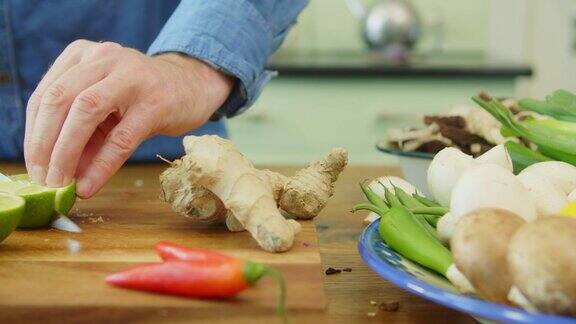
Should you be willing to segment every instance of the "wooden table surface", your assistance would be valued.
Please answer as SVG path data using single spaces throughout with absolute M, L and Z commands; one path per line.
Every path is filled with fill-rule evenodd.
M 407 323 L 474 322 L 471 317 L 421 299 L 405 292 L 380 278 L 362 262 L 357 252 L 357 239 L 363 228 L 362 221 L 364 214 L 349 214 L 350 206 L 362 199 L 357 184 L 360 180 L 385 175 L 399 175 L 399 170 L 394 167 L 367 167 L 349 166 L 341 176 L 337 186 L 335 195 L 323 212 L 315 221 L 319 244 L 323 271 L 329 267 L 338 268 L 351 268 L 352 271 L 329 275 L 322 273 L 315 275 L 321 269 L 313 268 L 313 261 L 305 271 L 313 270 L 309 277 L 323 278 L 325 297 L 327 301 L 326 316 L 317 317 L 297 316 L 293 321 L 297 323 L 300 318 L 304 319 L 317 318 L 314 322 L 324 322 L 328 320 L 333 323 L 367 323 L 398 322 Z M 115 187 L 125 185 L 127 181 L 134 184 L 134 179 L 149 181 L 156 178 L 166 165 L 156 164 L 152 165 L 128 165 L 106 186 Z M 300 309 L 307 309 L 305 305 L 310 305 L 310 311 L 314 311 L 314 303 L 323 303 L 324 296 L 320 294 L 318 298 L 305 298 L 305 294 L 295 302 Z M 272 259 L 281 263 L 279 258 L 300 258 L 299 254 L 306 255 L 300 248 L 296 253 L 275 255 Z M 0 165 L 2 172 L 13 173 L 23 169 L 20 165 Z M 398 304 L 398 309 L 391 311 L 380 310 L 378 305 L 382 303 L 387 304 Z M 275 167 L 269 168 L 290 175 L 296 167 Z M 292 287 L 292 294 L 298 295 L 307 288 L 299 285 Z M 149 261 L 147 255 L 125 256 L 129 259 Z M 253 319 L 266 320 L 264 314 L 254 314 Z M 139 321 L 143 318 L 128 318 L 122 317 L 123 321 Z M 126 240 L 132 238 L 126 230 L 123 234 Z M 113 240 L 113 229 L 109 229 L 112 236 L 106 239 Z M 49 285 L 50 276 L 46 275 L 45 281 Z M 125 200 L 129 203 L 131 195 L 126 195 Z M 257 294 L 247 296 L 256 300 Z M 221 315 L 226 316 L 225 308 Z M 144 226 L 152 226 L 155 224 L 144 224 Z M 132 231 L 132 235 L 136 235 L 136 231 Z M 309 287 L 312 291 L 317 287 Z M 160 303 L 166 299 L 158 299 Z M 259 258 L 257 251 L 254 255 Z M 82 319 L 81 315 L 75 319 Z M 47 271 L 39 268 L 38 271 Z

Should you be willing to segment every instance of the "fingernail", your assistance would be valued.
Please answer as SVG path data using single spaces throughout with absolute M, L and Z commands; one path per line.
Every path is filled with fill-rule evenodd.
M 37 166 L 32 166 L 30 172 L 31 172 L 30 176 L 32 177 L 33 181 L 41 185 L 44 185 L 45 183 L 46 176 L 46 172 L 45 168 L 35 165 Z
M 77 186 L 77 192 L 80 197 L 85 198 L 89 197 L 92 195 L 93 185 L 92 181 L 90 179 L 86 178 L 82 178 L 78 181 Z
M 64 177 L 62 172 L 56 168 L 52 167 L 50 167 L 48 171 L 48 173 L 46 177 L 46 184 L 50 187 L 59 187 L 63 186 L 63 183 Z

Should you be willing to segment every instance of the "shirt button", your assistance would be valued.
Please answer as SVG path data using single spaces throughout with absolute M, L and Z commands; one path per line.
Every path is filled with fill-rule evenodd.
M 10 75 L 8 71 L 0 71 L 0 84 L 10 83 Z

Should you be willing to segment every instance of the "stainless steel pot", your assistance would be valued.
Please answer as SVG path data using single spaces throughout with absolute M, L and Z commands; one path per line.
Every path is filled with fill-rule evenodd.
M 374 2 L 372 6 L 368 7 L 360 0 L 346 0 L 349 9 L 354 16 L 361 22 L 363 38 L 370 49 L 380 51 L 388 51 L 392 49 L 398 51 L 403 51 L 407 52 L 414 48 L 420 39 L 423 33 L 423 23 L 420 15 L 414 6 L 407 0 L 381 0 Z

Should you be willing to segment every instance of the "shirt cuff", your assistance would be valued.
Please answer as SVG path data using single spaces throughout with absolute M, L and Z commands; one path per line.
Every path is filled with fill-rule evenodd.
M 217 117 L 237 115 L 253 104 L 265 85 L 276 73 L 264 70 L 265 63 L 272 51 L 274 36 L 272 30 L 262 15 L 252 4 L 245 0 L 198 1 L 190 0 L 183 0 L 173 14 L 148 50 L 148 55 L 154 55 L 167 52 L 179 52 L 197 58 L 226 73 L 235 76 L 240 81 L 224 105 L 218 110 Z

